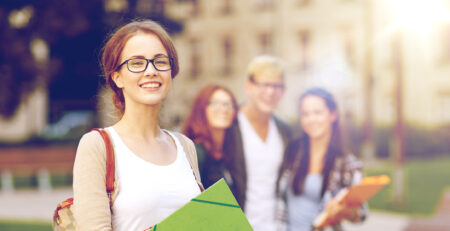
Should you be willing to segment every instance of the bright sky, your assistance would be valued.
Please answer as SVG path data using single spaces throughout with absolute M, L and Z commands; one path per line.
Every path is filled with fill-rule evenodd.
M 439 23 L 445 21 L 450 22 L 450 11 L 449 7 L 444 0 L 387 0 L 388 3 L 392 8 L 395 14 L 394 27 L 408 29 L 420 33 L 427 32 Z

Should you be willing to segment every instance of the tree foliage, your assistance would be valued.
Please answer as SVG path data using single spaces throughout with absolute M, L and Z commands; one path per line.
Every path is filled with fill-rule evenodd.
M 44 64 L 35 62 L 32 54 L 30 50 L 30 45 L 33 40 L 37 38 L 44 40 L 51 49 L 63 38 L 75 37 L 98 26 L 93 24 L 102 22 L 103 0 L 80 1 L 70 0 L 61 1 L 55 0 L 42 0 L 38 1 L 26 0 L 7 0 L 1 2 L 0 9 L 0 76 L 2 83 L 0 86 L 0 115 L 5 118 L 11 118 L 14 114 L 21 101 L 38 85 L 47 86 L 55 75 L 61 72 L 61 68 L 64 60 L 59 59 L 54 53 L 50 52 L 50 56 L 48 62 Z M 31 17 L 24 27 L 14 27 L 9 20 L 12 13 L 26 8 L 31 9 Z M 66 44 L 68 47 L 72 44 Z
M 160 22 L 171 32 L 179 32 L 182 28 L 181 24 L 164 16 L 164 0 L 155 0 L 149 1 L 151 5 L 150 12 L 139 12 L 138 0 L 128 0 L 128 9 L 123 12 L 104 12 L 104 0 L 41 0 L 37 1 L 29 0 L 2 0 L 0 6 L 0 116 L 7 119 L 12 118 L 21 102 L 38 86 L 49 88 L 50 108 L 54 100 L 74 98 L 85 100 L 95 95 L 98 87 L 98 77 L 101 73 L 99 69 L 98 60 L 100 50 L 106 34 L 118 26 L 132 19 L 139 18 L 150 18 Z M 47 63 L 36 63 L 30 50 L 30 43 L 37 38 L 41 39 L 47 43 L 50 51 Z M 14 27 L 9 21 L 11 15 L 23 9 L 31 9 L 31 17 L 24 27 Z

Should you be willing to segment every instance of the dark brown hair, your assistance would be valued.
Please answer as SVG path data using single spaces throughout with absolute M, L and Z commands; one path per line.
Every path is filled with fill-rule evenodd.
M 304 181 L 309 170 L 310 154 L 310 142 L 309 137 L 306 133 L 303 138 L 293 151 L 296 152 L 292 156 L 296 156 L 295 158 L 301 157 L 301 160 L 291 160 L 291 163 L 294 163 L 294 177 L 292 183 L 292 188 L 295 195 L 300 195 L 303 191 Z M 321 196 L 322 198 L 328 187 L 331 172 L 333 169 L 336 158 L 343 156 L 344 152 L 343 151 L 340 131 L 339 118 L 338 115 L 332 126 L 332 132 L 329 145 L 328 145 L 324 160 L 325 162 L 322 171 L 323 181 L 321 191 Z M 323 99 L 330 112 L 338 113 L 337 105 L 335 100 L 331 93 L 321 88 L 311 88 L 301 95 L 299 102 L 301 103 L 304 98 L 311 95 L 317 96 Z
M 152 34 L 158 37 L 169 55 L 173 60 L 171 71 L 171 75 L 173 79 L 178 74 L 179 70 L 178 56 L 176 50 L 170 37 L 164 28 L 157 23 L 150 20 L 144 20 L 142 21 L 134 21 L 123 26 L 113 33 L 103 48 L 101 63 L 104 75 L 107 83 L 113 91 L 113 103 L 120 113 L 123 114 L 125 107 L 125 101 L 122 89 L 118 88 L 112 78 L 113 73 L 116 72 L 117 68 L 120 64 L 121 54 L 128 40 L 132 37 L 139 33 L 145 33 Z
M 211 128 L 207 119 L 206 113 L 206 109 L 213 94 L 218 90 L 223 90 L 231 97 L 233 106 L 235 112 L 236 113 L 238 108 L 236 100 L 231 91 L 224 87 L 216 85 L 208 85 L 200 90 L 195 99 L 192 108 L 191 112 L 184 126 L 183 133 L 194 141 L 194 143 L 199 143 L 203 144 L 207 152 L 211 154 L 216 150 L 216 145 L 213 141 L 211 132 Z M 236 114 L 235 113 L 233 123 L 234 123 Z

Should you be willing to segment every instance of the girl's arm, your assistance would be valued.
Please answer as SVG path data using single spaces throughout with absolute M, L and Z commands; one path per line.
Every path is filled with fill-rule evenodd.
M 91 132 L 84 135 L 81 139 L 77 150 L 73 172 L 74 209 L 74 214 L 79 230 L 96 230 L 107 231 L 112 230 L 111 223 L 111 212 L 109 199 L 106 192 L 106 152 L 105 145 L 102 138 L 98 132 Z

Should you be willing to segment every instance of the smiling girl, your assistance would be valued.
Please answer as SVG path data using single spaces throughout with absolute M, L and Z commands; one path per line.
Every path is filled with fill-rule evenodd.
M 231 91 L 224 87 L 216 85 L 208 85 L 200 90 L 195 99 L 193 105 L 191 112 L 185 124 L 183 131 L 187 136 L 193 140 L 198 154 L 199 166 L 203 185 L 207 188 L 223 177 L 230 186 L 232 181 L 226 168 L 226 162 L 228 162 L 230 157 L 224 155 L 223 148 L 225 136 L 230 135 L 230 127 L 236 122 L 237 102 Z
M 287 231 L 311 231 L 313 221 L 321 211 L 326 210 L 333 219 L 333 230 L 341 230 L 340 222 L 345 219 L 354 222 L 363 221 L 367 214 L 367 205 L 351 205 L 339 204 L 334 198 L 340 190 L 360 182 L 363 176 L 361 163 L 352 154 L 345 152 L 341 142 L 338 109 L 333 96 L 323 88 L 312 88 L 303 93 L 300 99 L 300 122 L 305 135 L 301 138 L 291 142 L 286 151 L 287 159 L 283 165 L 284 173 L 280 184 L 280 188 L 286 201 L 287 215 Z
M 194 150 L 193 143 L 183 135 L 160 128 L 158 119 L 161 106 L 171 87 L 173 79 L 177 74 L 179 69 L 177 53 L 170 38 L 165 30 L 155 22 L 147 20 L 129 23 L 116 31 L 107 42 L 103 50 L 102 65 L 107 84 L 113 91 L 113 101 L 121 116 L 120 120 L 106 130 L 111 138 L 115 153 L 116 185 L 111 206 L 105 187 L 105 148 L 101 136 L 96 132 L 87 133 L 82 137 L 78 147 L 74 168 L 74 214 L 80 230 L 142 230 L 158 223 L 200 193 L 202 187 L 199 178 L 196 155 L 183 148 L 187 144 Z

